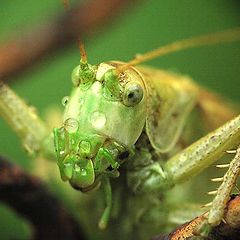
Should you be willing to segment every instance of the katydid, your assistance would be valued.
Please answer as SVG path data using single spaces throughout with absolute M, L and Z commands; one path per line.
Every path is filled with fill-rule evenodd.
M 31 155 L 41 155 L 57 161 L 62 180 L 70 183 L 72 187 L 83 192 L 90 192 L 102 185 L 106 198 L 106 207 L 99 222 L 99 226 L 102 230 L 107 227 L 111 215 L 114 193 L 111 188 L 111 178 L 124 178 L 121 182 L 129 195 L 123 194 L 122 200 L 137 226 L 138 219 L 145 206 L 149 210 L 144 218 L 146 222 L 143 237 L 150 236 L 159 229 L 161 219 L 157 220 L 160 214 L 166 219 L 167 210 L 161 213 L 161 204 L 158 200 L 162 199 L 166 191 L 196 175 L 223 156 L 227 150 L 236 148 L 240 142 L 240 117 L 239 115 L 184 149 L 180 143 L 183 129 L 186 124 L 186 119 L 194 108 L 199 107 L 207 115 L 216 114 L 205 109 L 203 102 L 207 100 L 201 98 L 206 91 L 193 82 L 189 77 L 138 65 L 150 59 L 188 48 L 240 40 L 240 28 L 175 42 L 137 57 L 126 63 L 118 61 L 113 61 L 92 65 L 88 63 L 84 47 L 80 44 L 81 56 L 80 64 L 73 70 L 72 77 L 73 89 L 69 97 L 62 100 L 65 108 L 62 121 L 62 126 L 56 126 L 51 133 L 37 114 L 4 83 L 0 82 L 0 114 L 9 124 L 20 138 L 24 146 Z M 216 214 L 213 221 L 211 217 L 207 224 L 215 226 L 222 220 L 222 214 Z M 235 180 L 229 183 L 226 177 L 220 189 L 233 188 Z M 220 103 L 209 100 L 208 104 L 225 109 Z M 225 203 L 229 196 L 229 190 L 223 197 Z M 127 230 L 131 236 L 135 228 Z M 238 170 L 232 178 L 237 179 Z M 209 217 L 216 206 L 213 205 Z M 149 231 L 147 226 L 151 226 Z

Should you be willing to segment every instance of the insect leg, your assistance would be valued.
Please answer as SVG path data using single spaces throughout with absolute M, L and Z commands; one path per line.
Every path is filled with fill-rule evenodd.
M 208 223 L 212 226 L 214 226 L 219 225 L 224 215 L 224 211 L 227 203 L 229 201 L 231 192 L 233 188 L 234 187 L 240 172 L 240 146 L 239 146 L 236 152 L 236 154 L 234 158 L 230 164 L 229 168 L 225 175 L 224 175 L 222 183 L 219 188 L 218 187 L 217 193 L 212 203 L 212 206 L 209 212 L 208 219 Z
M 36 113 L 34 108 L 29 106 L 18 96 L 5 84 L 2 82 L 0 82 L 0 114 L 6 121 L 18 136 L 22 142 L 23 145 L 29 154 L 35 155 L 41 151 L 51 156 L 55 156 L 54 152 L 53 143 L 49 138 L 49 134 L 48 129 Z
M 197 141 L 182 151 L 171 158 L 165 165 L 165 169 L 171 177 L 171 178 L 174 183 L 178 183 L 183 182 L 191 178 L 199 173 L 210 165 L 224 155 L 227 150 L 239 145 L 240 141 L 240 115 L 233 119 L 234 120 L 229 121 L 222 126 Z
M 101 229 L 105 229 L 107 226 L 109 219 L 112 207 L 112 192 L 110 182 L 108 177 L 104 177 L 102 180 L 102 184 L 103 186 L 104 192 L 106 199 L 106 203 L 107 205 L 104 211 L 98 224 L 99 228 Z

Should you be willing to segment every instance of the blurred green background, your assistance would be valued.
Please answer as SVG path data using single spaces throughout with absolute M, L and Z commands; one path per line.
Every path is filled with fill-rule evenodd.
M 130 59 L 136 54 L 145 52 L 176 40 L 207 33 L 211 33 L 222 30 L 235 27 L 240 25 L 240 4 L 233 0 L 196 0 L 192 1 L 184 0 L 180 1 L 174 0 L 147 0 L 136 3 L 134 7 L 125 10 L 116 18 L 90 36 L 84 39 L 85 45 L 90 63 L 97 63 L 110 60 L 121 60 L 126 61 Z M 239 82 L 240 68 L 240 42 L 188 50 L 150 61 L 148 64 L 157 68 L 173 70 L 190 76 L 199 83 L 235 101 L 240 102 L 240 86 Z M 62 97 L 69 94 L 71 87 L 71 81 L 70 77 L 72 68 L 79 63 L 79 51 L 76 44 L 61 50 L 42 61 L 25 73 L 20 75 L 16 81 L 11 83 L 11 87 L 20 95 L 39 110 L 40 114 L 44 114 L 44 109 L 50 104 L 56 104 L 60 106 Z M 47 23 L 55 15 L 65 10 L 61 1 L 44 0 L 40 1 L 20 0 L 0 1 L 0 43 L 5 42 L 43 22 Z M 7 156 L 31 172 L 31 165 L 18 140 L 6 124 L 0 118 L 0 153 Z M 27 239 L 29 234 L 27 225 L 6 207 L 0 205 L 0 239 Z M 77 1 L 70 1 L 71 6 Z

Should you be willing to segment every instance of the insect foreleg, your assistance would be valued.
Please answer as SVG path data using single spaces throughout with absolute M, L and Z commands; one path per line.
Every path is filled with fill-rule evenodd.
M 28 152 L 29 153 L 34 155 L 38 153 L 49 155 L 53 158 L 55 158 L 55 155 L 53 146 L 53 142 L 49 134 L 48 129 L 36 113 L 33 107 L 30 107 L 18 96 L 6 85 L 2 82 L 0 82 L 0 114 L 6 121 L 18 136 L 22 142 L 23 145 Z

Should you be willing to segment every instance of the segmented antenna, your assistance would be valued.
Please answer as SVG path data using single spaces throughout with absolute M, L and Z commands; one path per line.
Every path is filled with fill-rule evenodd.
M 87 64 L 87 56 L 83 42 L 79 39 L 78 38 L 79 46 L 80 54 L 81 58 L 80 62 L 83 64 Z
M 117 68 L 117 72 L 119 73 L 125 70 L 131 66 L 135 66 L 136 65 L 158 57 L 159 57 L 178 51 L 191 48 L 196 47 L 211 45 L 230 42 L 239 41 L 240 39 L 240 27 L 220 32 L 200 36 L 186 39 L 177 41 L 162 47 L 153 50 L 144 54 L 137 55 L 134 59 L 131 60 L 127 63 Z
M 87 56 L 83 42 L 81 41 L 79 37 L 78 38 L 78 44 L 80 52 L 81 59 L 80 61 L 80 65 L 86 65 L 87 63 Z M 63 0 L 63 2 L 65 10 L 67 10 L 69 6 L 69 0 Z

